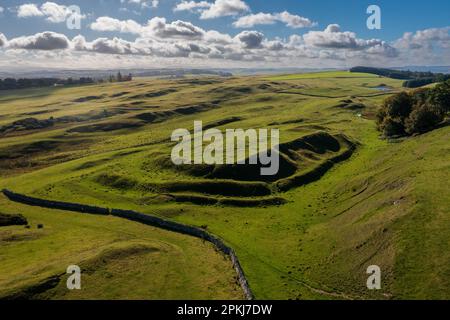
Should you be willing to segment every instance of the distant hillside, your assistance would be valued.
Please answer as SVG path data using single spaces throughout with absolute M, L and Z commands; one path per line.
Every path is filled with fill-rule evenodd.
M 408 71 L 390 69 L 358 66 L 351 69 L 350 68 L 350 72 L 368 73 L 399 80 L 406 80 L 403 85 L 404 87 L 411 88 L 415 88 L 427 85 L 433 83 L 445 81 L 450 79 L 450 74 L 426 72 L 413 71 L 407 70 Z
M 164 68 L 156 69 L 130 69 L 123 68 L 119 69 L 100 69 L 96 70 L 59 69 L 24 70 L 18 70 L 0 71 L 0 78 L 59 78 L 57 79 L 66 78 L 75 78 L 86 77 L 99 79 L 102 78 L 107 78 L 112 74 L 116 74 L 120 72 L 123 74 L 131 74 L 137 77 L 158 77 L 177 76 L 179 77 L 187 75 L 202 75 L 225 76 L 223 77 L 232 76 L 231 72 L 225 69 L 185 69 L 181 68 L 173 69 Z

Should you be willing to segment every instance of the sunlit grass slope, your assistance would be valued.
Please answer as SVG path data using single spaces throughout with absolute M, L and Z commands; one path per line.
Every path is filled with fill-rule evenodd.
M 449 128 L 445 127 L 424 135 L 394 142 L 381 140 L 375 128 L 374 117 L 377 107 L 389 94 L 402 90 L 401 82 L 371 75 L 330 72 L 326 73 L 264 77 L 207 78 L 172 80 L 137 80 L 130 83 L 48 90 L 45 96 L 34 97 L 30 92 L 25 97 L 0 98 L 0 121 L 4 126 L 29 116 L 42 120 L 53 117 L 54 125 L 40 129 L 13 129 L 0 137 L 0 187 L 45 198 L 137 210 L 205 228 L 222 238 L 236 250 L 256 297 L 282 299 L 449 298 L 449 211 Z M 280 128 L 281 144 L 294 145 L 296 141 L 308 141 L 310 148 L 286 151 L 295 156 L 296 162 L 287 178 L 298 176 L 299 184 L 288 189 L 279 188 L 279 181 L 258 181 L 229 174 L 217 178 L 195 168 L 176 168 L 170 164 L 171 136 L 173 129 L 186 128 L 192 131 L 194 120 L 202 120 L 205 125 L 225 128 Z M 366 268 L 371 265 L 380 265 L 382 272 L 382 290 L 369 292 L 366 287 Z M 349 158 L 343 158 L 316 175 L 317 170 L 347 150 L 343 138 L 356 148 Z M 95 226 L 103 218 L 83 217 L 86 228 Z M 190 239 L 184 249 L 203 251 L 200 243 Z M 107 270 L 112 274 L 129 267 L 114 262 Z M 152 245 L 158 247 L 159 232 L 151 228 Z M 11 212 L 26 213 L 26 207 L 9 204 Z M 130 286 L 136 281 L 133 277 L 125 276 L 117 281 Z M 9 254 L 10 264 L 20 264 L 22 256 Z M 217 281 L 216 292 L 233 292 Z M 201 257 L 191 260 L 208 261 L 205 266 L 216 270 L 213 262 Z M 55 218 L 68 213 L 58 213 L 48 217 L 48 222 L 59 223 Z M 164 285 L 156 286 L 161 297 L 166 297 Z M 134 260 L 139 270 L 145 257 Z M 196 290 L 184 288 L 185 298 Z M 33 252 L 47 250 L 36 244 Z M 19 244 L 13 243 L 9 248 L 16 251 Z M 114 231 L 117 224 L 112 224 L 109 230 Z M 54 240 L 62 249 L 66 245 Z M 228 275 L 221 283 L 229 283 Z M 283 199 L 282 205 L 273 199 Z M 129 228 L 146 228 L 133 225 Z
M 1 227 L 0 232 L 1 256 L 0 297 L 14 297 L 30 299 L 220 299 L 243 299 L 240 287 L 236 283 L 234 271 L 228 258 L 215 251 L 210 244 L 194 238 L 111 217 L 96 216 L 30 207 L 11 203 L 1 196 L 0 205 L 2 212 L 20 212 L 27 218 L 31 228 L 27 229 L 22 226 Z M 81 290 L 68 291 L 66 284 L 69 275 L 65 271 L 69 265 L 79 265 L 82 271 L 81 282 Z M 40 229 L 36 228 L 40 224 L 44 226 Z

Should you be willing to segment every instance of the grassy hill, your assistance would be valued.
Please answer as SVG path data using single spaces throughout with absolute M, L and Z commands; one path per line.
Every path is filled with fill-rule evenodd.
M 19 211 L 28 218 L 31 228 L 17 227 L 0 227 L 1 258 L 2 272 L 0 276 L 0 297 L 35 299 L 182 299 L 188 297 L 195 299 L 243 299 L 241 288 L 236 284 L 234 271 L 228 259 L 216 252 L 212 246 L 194 238 L 111 217 L 103 217 L 30 207 L 9 202 L 3 196 L 0 200 L 2 211 L 15 212 Z M 82 290 L 69 291 L 66 287 L 66 267 L 74 264 L 79 265 L 82 270 Z M 37 224 L 43 224 L 42 230 L 37 228 Z
M 0 96 L 0 126 L 6 127 L 0 138 L 0 187 L 43 198 L 136 210 L 205 228 L 223 239 L 235 249 L 256 297 L 277 299 L 450 298 L 449 192 L 445 182 L 449 180 L 449 128 L 445 127 L 424 135 L 393 142 L 380 140 L 373 121 L 377 107 L 385 97 L 401 90 L 401 81 L 365 74 L 331 72 L 325 73 L 266 77 L 192 78 L 177 80 L 138 79 L 130 83 L 106 84 L 86 87 L 28 90 L 20 97 L 17 92 Z M 0 280 L 5 294 L 63 272 L 61 265 L 83 261 L 98 286 L 79 293 L 83 298 L 97 297 L 114 283 L 120 284 L 106 297 L 128 297 L 129 287 L 140 287 L 133 298 L 241 298 L 230 264 L 201 241 L 113 218 L 88 216 L 27 207 L 8 202 L 2 197 L 2 208 L 48 226 L 39 231 L 20 227 L 1 227 L 0 235 L 7 239 L 12 234 L 20 239 L 0 248 L 1 264 L 7 266 Z M 202 120 L 205 125 L 220 128 L 279 128 L 282 148 L 281 175 L 271 180 L 235 173 L 239 168 L 186 167 L 181 170 L 170 163 L 170 135 L 175 128 L 193 129 L 194 120 Z M 382 290 L 374 292 L 366 289 L 366 267 L 376 264 L 382 268 Z M 35 297 L 65 297 L 66 291 L 58 287 Z M 143 274 L 159 272 L 162 278 L 154 279 Z M 175 274 L 179 276 L 176 281 L 166 280 Z M 49 252 L 49 243 L 59 249 Z M 247 167 L 243 174 L 255 169 Z

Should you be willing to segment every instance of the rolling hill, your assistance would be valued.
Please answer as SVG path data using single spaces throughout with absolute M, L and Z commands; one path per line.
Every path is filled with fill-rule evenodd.
M 0 187 L 39 198 L 134 210 L 202 228 L 221 238 L 236 251 L 256 299 L 449 299 L 450 290 L 450 242 L 449 143 L 450 128 L 446 127 L 413 138 L 391 141 L 381 140 L 373 119 L 377 109 L 385 97 L 402 90 L 402 81 L 367 74 L 336 71 L 294 75 L 235 77 L 192 77 L 174 80 L 137 79 L 129 83 L 114 83 L 82 87 L 35 89 L 5 92 L 0 97 Z M 30 222 L 32 227 L 12 226 L 0 228 L 1 296 L 25 295 L 30 298 L 84 298 L 193 299 L 242 298 L 231 263 L 211 246 L 197 239 L 111 217 L 92 216 L 25 206 L 11 202 L 1 196 L 1 212 L 23 214 Z M 175 167 L 170 160 L 172 130 L 180 128 L 193 129 L 194 120 L 202 120 L 206 126 L 220 128 L 280 128 L 280 174 L 263 180 L 251 166 L 197 166 Z M 62 275 L 67 265 L 80 263 L 87 272 L 87 289 L 69 294 L 60 284 L 48 290 L 35 290 L 42 282 Z M 366 268 L 376 264 L 382 269 L 382 291 L 369 291 L 366 287 Z M 39 222 L 43 229 L 33 227 Z

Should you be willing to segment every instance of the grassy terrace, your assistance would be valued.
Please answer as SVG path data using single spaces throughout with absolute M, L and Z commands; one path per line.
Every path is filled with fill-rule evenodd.
M 387 95 L 401 90 L 402 82 L 372 75 L 341 72 L 266 77 L 190 78 L 175 80 L 138 79 L 132 82 L 79 87 L 9 92 L 0 96 L 0 126 L 11 127 L 0 136 L 0 187 L 42 198 L 137 210 L 205 228 L 223 239 L 236 250 L 256 297 L 278 299 L 449 298 L 450 276 L 449 191 L 449 128 L 445 127 L 424 135 L 392 143 L 380 139 L 373 120 L 377 107 Z M 0 212 L 24 214 L 34 226 L 30 229 L 18 227 L 0 227 L 0 295 L 8 295 L 32 287 L 47 278 L 64 273 L 66 265 L 78 263 L 89 271 L 85 289 L 77 293 L 68 293 L 61 287 L 29 295 L 36 298 L 242 298 L 231 264 L 210 246 L 196 239 L 113 218 L 90 216 L 28 207 L 12 203 L 0 196 Z M 194 120 L 221 128 L 278 128 L 285 155 L 292 161 L 280 163 L 287 174 L 271 181 L 236 174 L 229 168 L 175 168 L 170 161 L 172 130 L 180 128 L 192 129 Z M 381 266 L 383 274 L 382 291 L 371 292 L 366 289 L 366 268 L 373 264 Z M 351 149 L 351 157 L 342 159 L 319 174 L 317 168 Z M 19 122 L 26 118 L 35 118 L 39 128 Z M 211 174 L 216 169 L 222 170 L 220 177 Z M 44 229 L 35 229 L 36 223 L 44 223 Z M 283 199 L 282 205 L 273 199 Z

